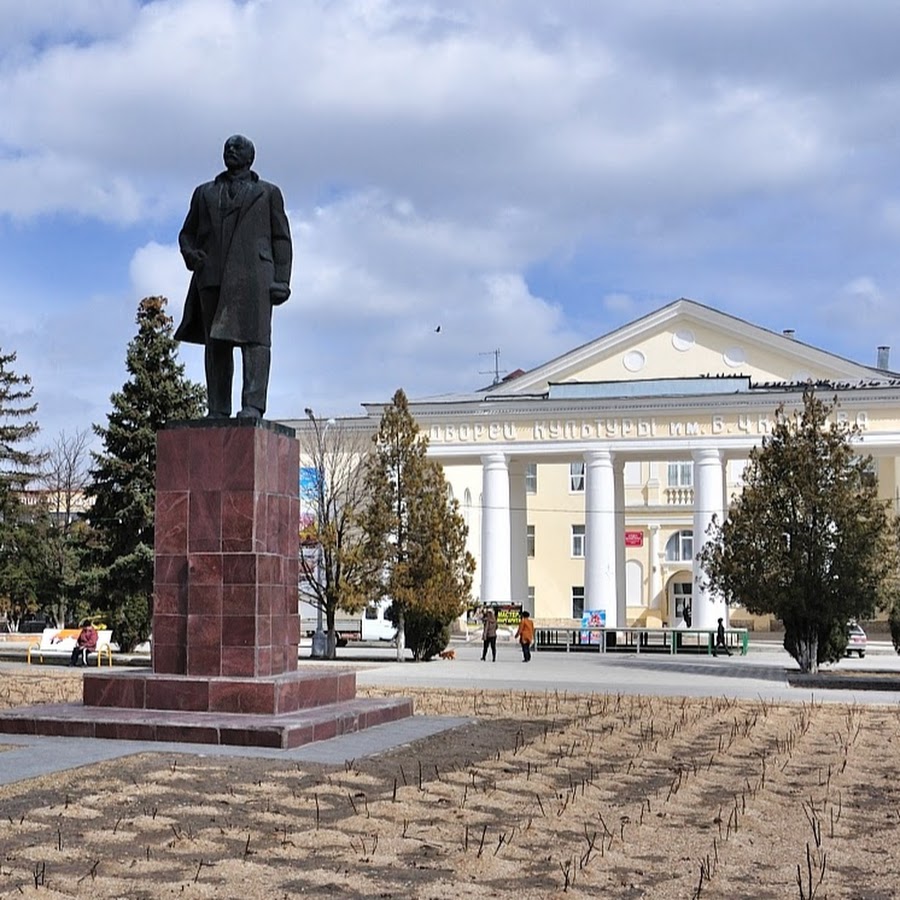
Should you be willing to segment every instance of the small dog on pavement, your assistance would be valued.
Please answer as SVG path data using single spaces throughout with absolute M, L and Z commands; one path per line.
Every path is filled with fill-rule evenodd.
M 451 649 L 446 649 L 439 652 L 439 657 L 444 660 L 455 660 L 456 656 L 455 650 Z

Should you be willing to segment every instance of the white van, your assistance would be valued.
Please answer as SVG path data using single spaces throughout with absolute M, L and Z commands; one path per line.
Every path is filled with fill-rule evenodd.
M 396 630 L 393 624 L 385 617 L 385 613 L 391 602 L 389 599 L 383 599 L 375 603 L 369 604 L 362 613 L 361 630 L 362 640 L 394 641 L 396 634 Z

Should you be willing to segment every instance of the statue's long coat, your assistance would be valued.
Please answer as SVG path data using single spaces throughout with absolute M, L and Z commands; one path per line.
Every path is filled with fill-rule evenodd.
M 292 260 L 292 244 L 281 192 L 277 186 L 261 180 L 252 172 L 232 230 L 227 227 L 221 209 L 221 192 L 227 190 L 224 172 L 213 181 L 205 183 L 195 189 L 187 216 L 179 236 L 179 246 L 187 263 L 192 251 L 202 251 L 207 255 L 204 264 L 193 273 L 185 304 L 183 319 L 175 334 L 177 340 L 202 344 L 206 342 L 202 321 L 199 291 L 205 287 L 219 287 L 220 292 L 217 311 L 212 324 L 210 337 L 237 344 L 252 343 L 270 346 L 272 305 L 269 288 L 277 282 L 287 285 L 290 280 Z

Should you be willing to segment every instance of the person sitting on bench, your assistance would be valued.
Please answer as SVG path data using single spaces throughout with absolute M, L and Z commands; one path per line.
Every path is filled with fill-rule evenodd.
M 88 654 L 97 648 L 98 634 L 91 621 L 85 621 L 82 625 L 81 631 L 77 639 L 75 648 L 73 650 L 70 665 L 75 667 L 81 664 L 87 665 Z

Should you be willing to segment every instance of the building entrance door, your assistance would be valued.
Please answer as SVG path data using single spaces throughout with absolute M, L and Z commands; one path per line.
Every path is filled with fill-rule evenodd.
M 672 627 L 679 628 L 691 628 L 692 616 L 692 580 L 685 581 L 677 580 L 675 575 L 669 585 L 669 614 Z

